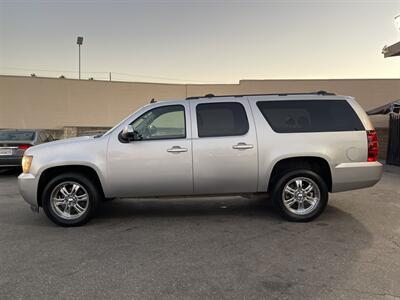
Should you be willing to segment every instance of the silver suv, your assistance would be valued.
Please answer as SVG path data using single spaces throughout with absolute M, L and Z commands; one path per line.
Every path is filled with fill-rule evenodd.
M 119 197 L 158 197 L 212 195 L 252 195 L 270 196 L 281 214 L 290 221 L 310 221 L 322 213 L 328 201 L 328 193 L 357 189 L 373 186 L 381 178 L 382 166 L 377 160 L 378 146 L 376 133 L 364 111 L 351 96 L 339 96 L 325 92 L 297 94 L 249 95 L 192 97 L 178 101 L 153 102 L 141 108 L 103 135 L 63 140 L 28 148 L 23 159 L 23 171 L 18 180 L 21 194 L 36 212 L 41 206 L 52 221 L 62 226 L 76 226 L 87 222 L 94 214 L 97 206 L 103 199 Z

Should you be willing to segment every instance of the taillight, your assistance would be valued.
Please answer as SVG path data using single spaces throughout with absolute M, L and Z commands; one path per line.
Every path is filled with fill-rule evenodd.
M 18 148 L 20 150 L 27 150 L 30 146 L 31 148 L 31 145 L 25 144 L 21 145 L 19 145 Z
M 368 147 L 368 162 L 372 162 L 377 161 L 378 157 L 378 154 L 379 150 L 377 134 L 375 130 L 369 130 L 371 131 L 367 131 Z

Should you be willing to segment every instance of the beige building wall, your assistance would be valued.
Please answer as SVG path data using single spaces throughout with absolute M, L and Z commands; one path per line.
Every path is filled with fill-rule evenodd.
M 38 78 L 11 76 L 0 76 L 0 128 L 38 128 L 55 129 L 67 126 L 102 127 L 110 127 L 153 98 L 157 100 L 166 99 L 182 99 L 188 96 L 204 95 L 210 93 L 217 95 L 252 93 L 269 93 L 302 92 L 324 90 L 342 95 L 350 95 L 356 97 L 357 101 L 367 110 L 400 98 L 400 79 L 351 79 L 329 80 L 243 80 L 238 84 L 196 85 L 120 82 L 95 81 L 47 78 Z M 372 117 L 375 127 L 387 127 L 387 117 Z
M 54 129 L 66 126 L 109 127 L 128 115 L 141 106 L 147 103 L 153 98 L 186 98 L 186 89 L 185 85 L 166 84 L 132 83 L 60 79 L 0 76 L 0 128 L 37 128 Z

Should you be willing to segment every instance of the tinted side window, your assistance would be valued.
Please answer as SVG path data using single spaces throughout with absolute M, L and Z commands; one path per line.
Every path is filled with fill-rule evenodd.
M 359 131 L 365 129 L 357 115 L 347 101 L 343 100 L 283 100 L 281 101 L 265 101 L 257 102 L 258 107 L 274 131 L 280 133 L 305 132 L 324 132 L 347 131 Z
M 199 137 L 210 137 L 243 135 L 247 133 L 249 129 L 249 124 L 244 107 L 240 103 L 230 102 L 223 102 L 219 103 L 210 103 L 198 104 L 196 108 L 198 131 Z

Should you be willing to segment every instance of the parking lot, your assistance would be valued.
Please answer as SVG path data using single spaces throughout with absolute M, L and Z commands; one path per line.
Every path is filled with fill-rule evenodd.
M 84 227 L 74 228 L 63 228 L 53 225 L 42 213 L 32 213 L 19 194 L 16 185 L 16 174 L 0 175 L 0 299 L 94 299 L 99 297 L 112 299 L 177 298 L 246 298 L 360 299 L 389 299 L 400 298 L 400 168 L 387 167 L 382 181 L 373 188 L 331 195 L 331 200 L 325 213 L 314 222 L 305 224 L 289 223 L 279 217 L 268 202 L 237 197 L 212 199 L 177 199 L 117 200 L 102 204 L 97 218 Z

